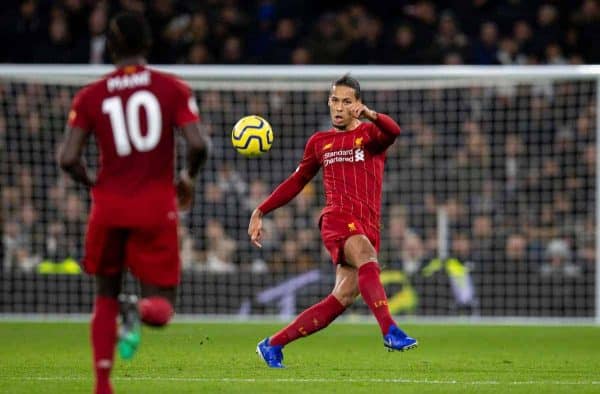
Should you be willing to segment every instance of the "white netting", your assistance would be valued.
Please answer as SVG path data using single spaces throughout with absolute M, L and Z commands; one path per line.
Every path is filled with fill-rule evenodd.
M 381 262 L 385 269 L 382 274 L 393 312 L 424 315 L 477 314 L 488 316 L 590 316 L 594 315 L 596 122 L 597 74 L 568 74 L 550 70 L 545 78 L 538 68 L 530 77 L 493 68 L 470 74 L 421 69 L 404 76 L 398 69 L 363 67 L 354 73 L 363 83 L 363 101 L 373 109 L 390 114 L 403 126 L 403 133 L 388 154 L 384 187 Z M 311 133 L 329 128 L 327 101 L 328 82 L 346 70 L 297 73 L 297 69 L 242 68 L 229 75 L 180 69 L 179 73 L 194 87 L 204 125 L 211 133 L 215 150 L 197 185 L 196 203 L 191 214 L 182 218 L 181 230 L 184 273 L 178 305 L 180 312 L 222 314 L 292 313 L 322 298 L 333 285 L 333 268 L 321 245 L 316 222 L 324 198 L 319 175 L 295 200 L 267 217 L 267 238 L 261 251 L 252 249 L 245 235 L 250 212 L 274 187 L 294 170 Z M 70 259 L 80 260 L 88 199 L 85 191 L 59 172 L 54 160 L 72 95 L 97 69 L 80 68 L 78 74 L 58 70 L 45 74 L 41 67 L 36 73 L 0 77 L 2 157 L 0 171 L 2 190 L 3 245 L 1 309 L 5 312 L 82 312 L 90 309 L 92 287 L 89 277 L 67 274 Z M 272 151 L 257 160 L 241 157 L 230 147 L 230 129 L 237 119 L 250 113 L 267 117 L 276 134 Z M 89 165 L 96 165 L 94 144 L 86 152 Z M 360 303 L 353 309 L 357 314 L 367 311 Z

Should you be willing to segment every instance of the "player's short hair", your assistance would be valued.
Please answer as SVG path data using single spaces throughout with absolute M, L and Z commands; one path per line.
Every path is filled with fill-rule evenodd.
M 360 99 L 361 98 L 361 94 L 360 85 L 357 79 L 354 78 L 349 75 L 350 74 L 346 74 L 336 80 L 332 83 L 332 87 L 335 86 L 346 86 L 351 88 L 354 90 L 356 99 Z
M 146 56 L 151 46 L 152 41 L 150 28 L 142 14 L 131 12 L 121 12 L 111 19 L 107 34 L 107 44 L 110 52 L 115 60 L 132 56 Z

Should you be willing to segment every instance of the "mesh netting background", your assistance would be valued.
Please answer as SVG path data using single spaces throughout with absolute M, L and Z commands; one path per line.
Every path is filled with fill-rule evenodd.
M 382 275 L 394 314 L 513 316 L 592 316 L 594 311 L 595 220 L 595 81 L 492 82 L 471 80 L 442 85 L 415 82 L 390 89 L 364 90 L 363 101 L 375 110 L 392 115 L 404 130 L 388 152 L 384 188 L 380 260 L 384 270 Z M 322 247 L 317 224 L 323 198 L 320 174 L 289 204 L 266 217 L 267 232 L 262 251 L 251 248 L 246 232 L 251 210 L 297 167 L 306 139 L 317 130 L 329 129 L 326 84 L 322 90 L 285 90 L 285 84 L 272 89 L 195 90 L 204 126 L 213 138 L 214 151 L 197 184 L 195 203 L 192 213 L 181 217 L 181 246 L 184 269 L 178 304 L 179 312 L 234 315 L 273 314 L 290 315 L 322 298 L 333 288 L 334 269 Z M 87 192 L 58 171 L 55 157 L 72 97 L 79 86 L 0 80 L 0 121 L 3 249 L 0 312 L 78 313 L 91 311 L 93 281 L 84 274 L 72 273 L 69 262 L 81 260 L 88 202 Z M 259 159 L 246 159 L 230 147 L 230 129 L 237 119 L 250 113 L 267 117 L 276 133 L 272 150 Z M 87 163 L 95 169 L 97 152 L 92 142 L 86 152 Z M 353 314 L 369 313 L 361 301 L 353 307 Z M 178 162 L 183 165 L 184 142 L 179 143 Z

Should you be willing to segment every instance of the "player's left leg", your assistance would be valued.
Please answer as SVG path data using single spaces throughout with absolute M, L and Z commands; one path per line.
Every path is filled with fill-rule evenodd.
M 389 309 L 385 292 L 380 280 L 380 268 L 378 263 L 376 250 L 370 240 L 364 234 L 358 234 L 350 237 L 345 241 L 344 248 L 344 258 L 347 263 L 358 269 L 358 287 L 364 300 L 377 320 L 384 337 L 384 345 L 392 350 L 407 350 L 417 346 L 417 341 L 404 333 L 396 324 L 391 316 Z

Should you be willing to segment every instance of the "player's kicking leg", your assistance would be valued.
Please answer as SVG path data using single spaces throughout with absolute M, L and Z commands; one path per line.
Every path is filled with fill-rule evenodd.
M 266 338 L 257 345 L 257 352 L 269 367 L 274 368 L 284 368 L 282 348 L 286 345 L 295 340 L 312 334 L 326 327 L 347 308 L 332 293 L 328 297 L 304 311 L 299 315 L 289 325 L 270 337 Z
M 409 336 L 399 328 L 392 318 L 390 313 L 384 288 L 380 280 L 380 270 L 375 249 L 368 238 L 364 235 L 355 235 L 347 239 L 344 245 L 344 253 L 345 259 L 348 263 L 357 268 L 358 272 L 358 288 L 364 300 L 377 320 L 382 332 L 384 339 L 384 346 L 391 350 L 405 351 L 417 347 L 418 343 L 417 340 Z
M 121 324 L 119 332 L 118 350 L 120 355 L 123 359 L 128 360 L 132 358 L 136 352 L 141 340 L 141 323 L 153 327 L 161 327 L 166 325 L 170 320 L 173 314 L 173 306 L 176 295 L 176 287 L 160 287 L 142 283 L 142 298 L 138 300 L 137 296 L 122 294 L 119 298 L 120 302 L 121 320 Z
M 349 307 L 354 301 L 358 294 L 358 287 L 356 269 L 352 267 L 339 265 L 338 264 L 336 272 L 336 282 L 332 293 L 323 300 L 302 312 L 296 319 L 287 326 L 272 336 L 261 341 L 257 347 L 257 352 L 269 367 L 274 368 L 283 368 L 283 355 L 282 350 L 285 345 L 295 340 L 312 334 L 326 327 Z

